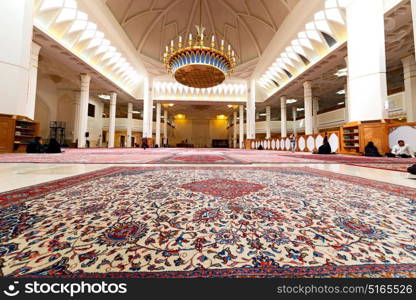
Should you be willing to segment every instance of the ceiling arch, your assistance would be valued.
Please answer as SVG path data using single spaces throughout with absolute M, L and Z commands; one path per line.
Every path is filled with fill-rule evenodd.
M 300 0 L 202 0 L 202 22 L 208 35 L 215 34 L 217 38 L 226 40 L 236 51 L 239 64 L 244 64 L 259 58 L 286 17 Z M 156 61 L 160 63 L 158 68 L 161 75 L 164 71 L 161 63 L 165 46 L 172 40 L 176 40 L 179 34 L 185 37 L 194 32 L 194 25 L 199 24 L 200 6 L 198 0 L 107 0 L 106 4 L 129 37 L 146 64 L 152 62 L 153 68 Z

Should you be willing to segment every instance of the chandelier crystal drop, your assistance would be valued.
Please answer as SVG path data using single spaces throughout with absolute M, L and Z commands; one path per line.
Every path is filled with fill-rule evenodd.
M 236 65 L 236 57 L 235 52 L 229 44 L 226 50 L 223 39 L 218 46 L 215 36 L 213 34 L 210 42 L 206 41 L 204 33 L 205 29 L 202 25 L 202 18 L 200 16 L 201 24 L 196 26 L 196 36 L 194 40 L 192 33 L 189 36 L 187 43 L 183 43 L 181 35 L 177 40 L 177 44 L 172 40 L 170 46 L 166 46 L 166 50 L 163 59 L 167 72 L 171 74 L 175 77 L 176 81 L 186 86 L 194 88 L 208 88 L 216 86 L 220 84 L 229 76 L 233 73 Z

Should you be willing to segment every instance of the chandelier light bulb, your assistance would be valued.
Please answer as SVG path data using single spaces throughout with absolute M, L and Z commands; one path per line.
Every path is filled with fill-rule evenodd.
M 179 36 L 179 43 L 182 43 L 182 36 Z

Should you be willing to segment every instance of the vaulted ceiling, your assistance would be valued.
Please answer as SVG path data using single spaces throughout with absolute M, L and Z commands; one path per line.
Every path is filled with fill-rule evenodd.
M 171 40 L 175 40 L 180 35 L 186 37 L 195 31 L 194 25 L 199 24 L 200 12 L 200 4 L 202 8 L 202 22 L 208 35 L 215 34 L 218 39 L 225 39 L 237 52 L 239 65 L 244 64 L 248 67 L 252 67 L 266 48 L 285 18 L 300 0 L 106 0 L 107 5 L 127 34 L 143 60 L 149 72 L 155 75 L 164 75 L 161 60 L 165 47 Z M 250 72 L 240 72 L 241 77 L 248 77 Z

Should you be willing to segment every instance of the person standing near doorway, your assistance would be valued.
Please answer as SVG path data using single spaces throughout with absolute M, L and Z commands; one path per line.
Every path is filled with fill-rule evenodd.
M 291 152 L 294 153 L 296 152 L 296 136 L 295 134 L 291 134 L 289 138 L 291 146 Z

